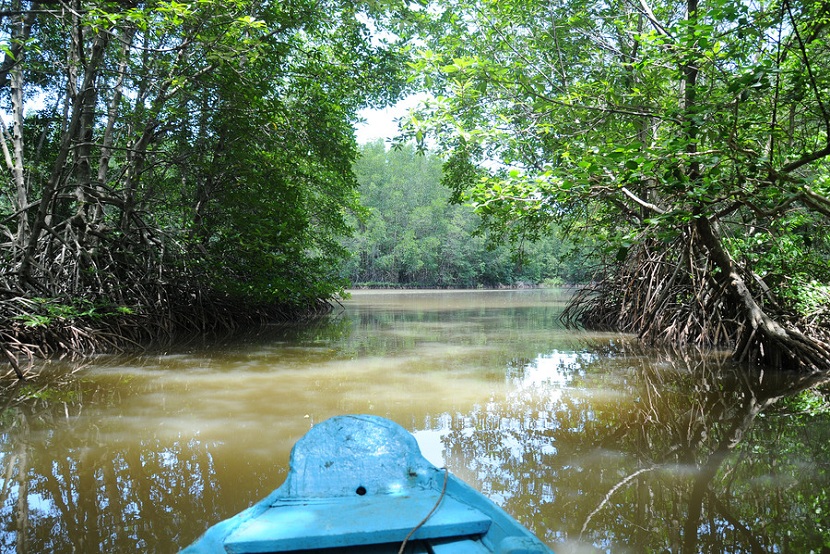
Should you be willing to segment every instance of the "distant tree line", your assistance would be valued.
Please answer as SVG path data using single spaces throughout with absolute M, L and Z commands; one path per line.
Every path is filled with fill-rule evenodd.
M 356 286 L 417 287 L 489 287 L 547 283 L 554 284 L 582 282 L 590 278 L 595 260 L 571 241 L 562 239 L 557 232 L 516 246 L 481 230 L 481 220 L 470 205 L 451 204 L 451 189 L 441 184 L 443 160 L 434 154 L 417 152 L 411 144 L 388 150 L 381 140 L 361 146 L 359 158 L 354 167 L 364 209 L 353 218 L 354 235 L 344 242 L 345 248 L 353 254 L 344 267 L 344 275 Z

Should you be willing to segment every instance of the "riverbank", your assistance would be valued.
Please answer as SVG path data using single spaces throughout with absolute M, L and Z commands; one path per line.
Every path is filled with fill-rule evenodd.
M 580 283 L 573 284 L 565 283 L 562 279 L 554 278 L 550 278 L 538 283 L 522 281 L 518 281 L 511 283 L 481 284 L 472 287 L 456 286 L 440 286 L 433 283 L 408 283 L 386 282 L 361 282 L 352 284 L 350 288 L 355 290 L 366 289 L 415 290 L 496 290 L 512 289 L 523 290 L 521 289 L 576 287 L 580 286 Z
M 247 327 L 276 322 L 299 321 L 324 315 L 332 310 L 333 302 L 323 300 L 309 301 L 301 305 L 251 304 L 236 302 L 230 298 L 197 298 L 193 295 L 187 299 L 168 299 L 150 306 L 134 307 L 97 304 L 84 300 L 66 301 L 58 299 L 16 297 L 0 301 L 0 368 L 7 364 L 5 370 L 0 369 L 0 379 L 28 380 L 37 360 L 57 357 L 82 358 L 97 354 L 147 350 L 187 341 L 196 337 L 218 337 L 227 336 Z
M 171 297 L 148 306 L 137 307 L 95 304 L 90 301 L 16 297 L 0 301 L 0 379 L 28 379 L 37 360 L 57 357 L 82 358 L 102 353 L 116 353 L 148 350 L 210 337 L 227 337 L 248 328 L 276 322 L 298 322 L 327 315 L 338 305 L 339 299 L 321 299 L 292 306 L 273 304 L 254 304 L 236 301 L 228 297 Z M 423 286 L 407 286 L 389 283 L 359 283 L 347 290 L 345 296 L 354 291 L 506 290 L 555 289 L 574 291 L 580 285 L 562 286 L 549 280 L 538 284 L 520 282 L 492 287 L 479 286 L 473 289 L 440 288 Z

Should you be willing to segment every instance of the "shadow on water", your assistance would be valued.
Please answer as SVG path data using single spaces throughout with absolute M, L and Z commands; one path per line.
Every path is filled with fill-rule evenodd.
M 638 347 L 621 336 L 576 334 L 557 327 L 554 310 L 487 297 L 490 303 L 451 305 L 444 295 L 427 309 L 396 306 L 401 296 L 388 295 L 381 303 L 360 304 L 326 323 L 302 328 L 272 328 L 269 332 L 182 352 L 134 358 L 102 358 L 86 369 L 56 366 L 50 370 L 73 378 L 51 380 L 52 386 L 8 391 L 0 402 L 0 552 L 168 552 L 188 543 L 211 524 L 246 507 L 282 482 L 291 445 L 317 420 L 366 407 L 413 430 L 426 455 L 487 494 L 560 552 L 818 552 L 830 547 L 830 408 L 826 375 L 767 373 L 734 365 L 725 356 L 655 351 Z

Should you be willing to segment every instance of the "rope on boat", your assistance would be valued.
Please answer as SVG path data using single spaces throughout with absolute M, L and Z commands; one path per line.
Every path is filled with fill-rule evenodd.
M 446 493 L 448 481 L 448 469 L 444 466 L 444 478 L 441 492 L 436 502 L 430 511 L 409 533 L 404 539 L 399 549 L 398 554 L 403 554 L 407 543 L 417 530 L 421 528 L 425 524 L 438 508 Z

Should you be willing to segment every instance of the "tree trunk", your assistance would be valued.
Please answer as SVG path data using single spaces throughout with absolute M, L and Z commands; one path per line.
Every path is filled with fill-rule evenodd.
M 708 218 L 700 217 L 695 222 L 695 228 L 709 258 L 718 272 L 717 280 L 723 287 L 737 308 L 741 326 L 735 346 L 734 355 L 737 360 L 765 363 L 777 367 L 795 367 L 803 365 L 815 369 L 827 369 L 830 365 L 830 344 L 806 336 L 798 329 L 784 326 L 768 315 L 762 306 L 757 302 L 740 270 L 723 246 Z
M 83 139 L 81 134 L 83 130 L 84 110 L 87 104 L 87 95 L 95 95 L 95 82 L 104 57 L 105 49 L 109 34 L 101 32 L 95 38 L 89 63 L 84 67 L 84 78 L 78 93 L 74 95 L 70 94 L 71 110 L 70 122 L 64 134 L 49 178 L 44 184 L 38 209 L 28 235 L 19 270 L 19 284 L 26 289 L 37 284 L 31 273 L 35 264 L 41 235 L 50 222 L 61 185 L 65 178 L 65 165 L 73 148 Z M 77 48 L 83 48 L 80 43 Z

